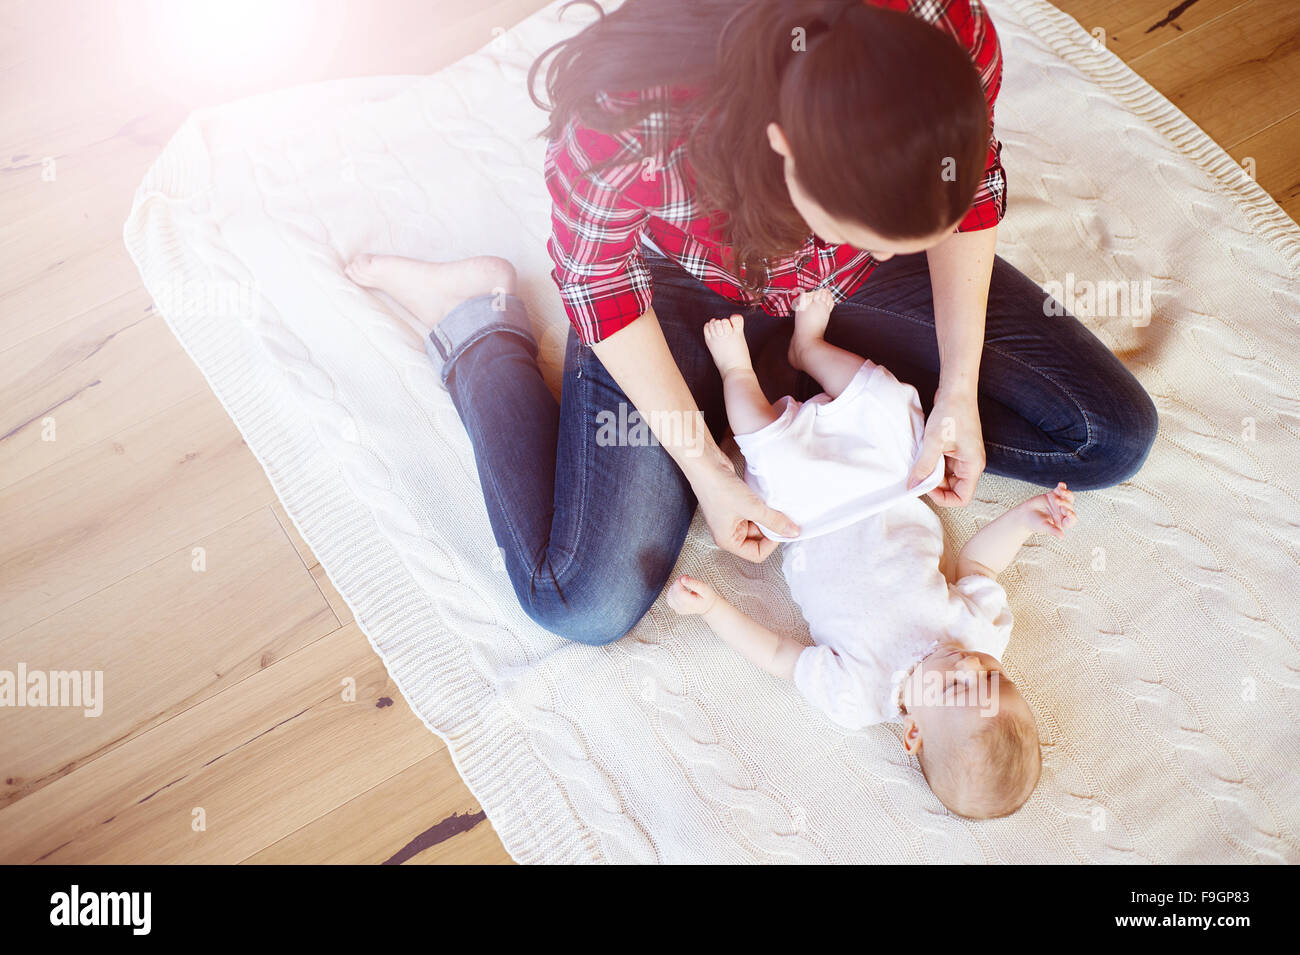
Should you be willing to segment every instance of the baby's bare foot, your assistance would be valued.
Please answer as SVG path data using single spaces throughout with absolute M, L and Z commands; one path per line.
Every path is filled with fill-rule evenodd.
M 832 309 L 835 304 L 834 295 L 825 287 L 802 292 L 795 304 L 795 335 L 808 339 L 823 338 Z
M 729 317 L 711 320 L 703 327 L 706 344 L 721 375 L 725 378 L 728 372 L 736 370 L 752 370 L 751 357 L 743 331 L 743 317 L 737 313 Z
M 797 357 L 803 346 L 810 342 L 823 338 L 835 302 L 833 294 L 826 287 L 802 292 L 795 304 L 794 331 L 789 348 L 789 359 L 792 365 L 799 367 Z
M 454 307 L 467 299 L 486 294 L 514 294 L 516 277 L 515 269 L 508 260 L 493 256 L 478 256 L 450 262 L 429 262 L 391 255 L 361 254 L 345 267 L 345 274 L 358 285 L 384 291 L 419 320 L 418 332 L 425 336 Z

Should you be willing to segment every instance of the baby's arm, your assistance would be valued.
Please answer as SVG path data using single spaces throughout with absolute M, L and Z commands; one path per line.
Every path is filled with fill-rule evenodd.
M 1050 532 L 1061 538 L 1065 537 L 1065 530 L 1078 520 L 1073 508 L 1073 494 L 1062 481 L 1052 491 L 1027 500 L 1008 511 L 985 526 L 968 541 L 958 556 L 955 571 L 957 580 L 972 573 L 995 578 L 1008 566 L 1028 538 L 1035 532 Z
M 864 363 L 864 357 L 827 342 L 823 337 L 834 305 L 834 297 L 827 288 L 801 293 L 795 309 L 795 330 L 791 340 L 788 356 L 792 365 L 813 377 L 830 397 L 835 398 L 849 385 Z
M 754 621 L 717 594 L 706 584 L 684 574 L 674 582 L 668 594 L 668 602 L 679 614 L 700 614 L 713 632 L 754 664 L 783 679 L 792 679 L 796 660 L 805 647 L 791 638 L 779 635 Z

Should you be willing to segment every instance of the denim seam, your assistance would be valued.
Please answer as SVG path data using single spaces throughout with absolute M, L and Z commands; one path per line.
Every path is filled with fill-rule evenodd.
M 568 557 L 562 568 L 552 570 L 557 581 L 569 571 L 581 549 L 582 537 L 585 526 L 585 513 L 589 484 L 589 447 L 585 437 L 579 441 L 581 482 L 578 495 L 578 504 L 577 527 Z M 584 371 L 583 350 L 580 346 L 577 350 L 576 365 L 576 381 L 581 382 L 581 391 L 579 405 L 585 409 L 590 409 L 591 405 L 589 399 L 590 378 Z
M 1075 451 L 1065 451 L 1043 452 L 1013 448 L 994 442 L 985 442 L 987 446 L 1014 453 L 1048 458 L 1057 457 L 1080 457 L 1095 444 L 1094 430 L 1087 412 L 1064 386 L 1050 375 L 1040 369 L 1021 360 L 1017 357 L 988 344 L 981 344 L 995 354 L 1019 364 L 1052 383 L 1074 404 L 1084 421 L 1087 432 L 1086 441 Z M 839 304 L 878 311 L 911 323 L 933 328 L 931 324 L 883 307 L 855 302 L 847 301 Z
M 471 346 L 490 334 L 501 332 L 517 335 L 530 345 L 535 358 L 537 351 L 537 346 L 533 337 L 515 325 L 503 322 L 496 322 L 476 330 L 464 340 L 453 345 L 449 352 L 443 356 L 443 366 L 439 374 L 444 385 L 452 367 L 460 356 Z M 442 342 L 431 334 L 430 340 L 442 353 Z

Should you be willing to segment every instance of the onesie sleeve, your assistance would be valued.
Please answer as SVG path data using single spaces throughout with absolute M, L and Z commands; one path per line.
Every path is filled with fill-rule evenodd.
M 1005 589 L 997 580 L 981 574 L 969 574 L 952 584 L 950 589 L 956 615 L 950 635 L 960 640 L 967 649 L 988 653 L 1000 659 L 1009 641 L 1014 621 Z
M 801 652 L 796 662 L 793 678 L 796 687 L 809 703 L 822 711 L 834 722 L 847 730 L 856 731 L 868 726 L 887 721 L 892 715 L 882 711 L 881 687 L 861 668 L 852 664 L 827 646 L 810 646 Z

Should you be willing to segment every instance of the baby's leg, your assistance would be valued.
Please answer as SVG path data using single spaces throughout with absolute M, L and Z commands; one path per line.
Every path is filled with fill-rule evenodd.
M 796 306 L 795 315 L 795 329 L 789 348 L 789 360 L 793 366 L 806 372 L 819 382 L 824 392 L 834 398 L 843 391 L 862 367 L 865 358 L 824 341 L 824 334 L 834 302 L 834 297 L 828 289 L 822 288 L 801 294 Z
M 727 318 L 710 320 L 703 328 L 706 344 L 723 379 L 724 401 L 730 425 L 734 434 L 748 434 L 759 430 L 776 419 L 778 415 L 760 388 L 743 331 L 743 319 L 739 314 Z

